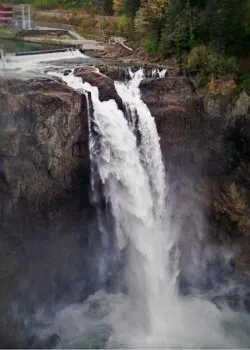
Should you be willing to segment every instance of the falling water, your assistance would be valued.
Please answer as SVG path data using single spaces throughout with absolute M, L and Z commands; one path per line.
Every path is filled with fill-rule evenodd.
M 117 249 L 124 252 L 126 265 L 124 275 L 126 293 L 108 294 L 101 290 L 86 300 L 83 304 L 73 305 L 61 311 L 55 322 L 55 328 L 64 346 L 71 347 L 95 347 L 184 348 L 234 348 L 242 346 L 245 340 L 241 333 L 233 332 L 229 326 L 232 322 L 232 312 L 226 310 L 222 311 L 207 301 L 191 297 L 181 297 L 177 290 L 177 278 L 178 272 L 173 261 L 174 230 L 170 220 L 171 209 L 169 197 L 165 202 L 166 189 L 163 164 L 155 122 L 146 106 L 141 99 L 139 85 L 144 73 L 140 70 L 133 75 L 131 82 L 116 84 L 116 88 L 133 119 L 138 117 L 138 126 L 141 136 L 139 147 L 136 139 L 135 124 L 128 121 L 114 100 L 100 102 L 98 89 L 71 75 L 67 77 L 61 76 L 70 86 L 79 91 L 86 90 L 91 93 L 95 133 L 90 133 L 90 144 L 91 160 L 101 180 L 103 193 L 106 201 L 110 205 L 117 236 Z M 98 138 L 98 149 L 94 146 Z
M 135 127 L 135 121 L 138 117 L 138 130 L 140 134 L 140 150 L 142 162 L 145 166 L 153 193 L 154 208 L 157 212 L 156 215 L 161 216 L 165 206 L 165 197 L 166 193 L 165 186 L 165 172 L 160 148 L 159 139 L 154 119 L 145 103 L 142 101 L 139 86 L 141 81 L 144 77 L 144 71 L 141 69 L 134 73 L 130 73 L 132 80 L 126 83 L 115 82 L 116 89 L 125 104 L 128 112 L 131 116 L 133 130 Z
M 151 74 L 149 74 L 150 79 L 151 77 L 154 78 L 161 78 L 165 77 L 166 73 L 167 73 L 167 69 L 163 69 L 161 70 L 157 68 L 153 68 L 155 69 L 152 69 Z

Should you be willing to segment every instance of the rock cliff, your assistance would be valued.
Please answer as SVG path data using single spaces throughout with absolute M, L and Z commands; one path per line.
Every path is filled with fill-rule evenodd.
M 78 193 L 79 185 L 87 194 L 88 180 L 88 127 L 85 95 L 78 94 L 59 81 L 47 79 L 27 82 L 1 79 L 0 84 L 0 102 L 1 106 L 0 127 L 0 150 L 1 192 L 0 211 L 3 225 L 8 225 L 8 220 L 20 220 L 23 224 L 27 210 L 32 215 L 46 217 L 48 221 L 53 221 L 57 215 L 61 215 L 58 211 L 57 201 L 68 206 L 67 202 L 73 191 L 76 195 L 75 200 L 82 201 Z
M 0 264 L 1 298 L 0 307 L 1 315 L 8 315 L 8 306 L 16 300 L 23 305 L 23 314 L 39 304 L 54 305 L 56 299 L 63 303 L 70 296 L 71 302 L 87 295 L 90 291 L 95 289 L 99 279 L 98 274 L 98 257 L 106 253 L 98 250 L 99 236 L 89 198 L 88 122 L 86 97 L 77 93 L 58 80 L 46 79 L 23 81 L 0 78 L 0 238 L 1 253 Z M 174 215 L 177 223 L 181 223 L 177 230 L 180 234 L 179 243 L 184 249 L 180 260 L 186 271 L 186 276 L 191 280 L 196 278 L 191 265 L 202 274 L 208 247 L 224 247 L 233 253 L 233 264 L 246 274 L 250 271 L 250 119 L 250 97 L 244 92 L 234 101 L 228 96 L 211 95 L 197 91 L 192 79 L 177 74 L 162 79 L 145 79 L 141 84 L 142 97 L 155 118 L 160 137 L 163 155 L 170 184 L 170 194 L 174 200 Z M 79 69 L 74 73 L 99 88 L 101 100 L 115 99 L 122 110 L 122 101 L 116 93 L 112 79 L 90 69 Z M 8 343 L 16 332 L 8 320 L 0 318 L 0 346 L 28 347 L 28 340 L 22 337 L 22 328 L 19 324 L 16 342 Z M 209 282 L 216 280 L 214 276 L 204 282 L 207 288 Z M 73 296 L 71 285 L 75 286 Z M 47 282 L 41 285 L 41 279 Z
M 205 213 L 207 222 L 201 230 L 207 232 L 206 239 L 214 239 L 235 252 L 235 264 L 249 274 L 250 222 L 250 193 L 249 189 L 250 165 L 250 98 L 244 91 L 232 101 L 232 96 L 213 95 L 199 91 L 195 87 L 192 79 L 185 77 L 167 77 L 160 79 L 147 79 L 141 82 L 142 97 L 155 118 L 161 139 L 162 150 L 172 183 L 177 183 L 173 191 L 179 195 L 184 206 L 192 206 L 192 202 L 198 204 L 198 208 Z M 187 214 L 187 221 L 191 216 Z M 192 230 L 196 230 L 193 226 Z
M 0 298 L 0 345 L 4 348 L 16 348 L 33 346 L 27 338 L 32 327 L 30 323 L 25 325 L 25 318 L 31 319 L 32 312 L 41 306 L 52 310 L 58 301 L 62 301 L 70 297 L 74 300 L 91 292 L 98 272 L 93 279 L 90 265 L 95 269 L 95 263 L 90 261 L 94 244 L 88 241 L 94 238 L 91 232 L 95 232 L 95 224 L 91 221 L 93 211 L 89 202 L 89 185 L 88 122 L 85 96 L 77 93 L 59 81 L 47 79 L 25 81 L 11 80 L 0 78 L 0 233 L 0 281 L 1 285 Z M 16 311 L 11 310 L 16 306 Z

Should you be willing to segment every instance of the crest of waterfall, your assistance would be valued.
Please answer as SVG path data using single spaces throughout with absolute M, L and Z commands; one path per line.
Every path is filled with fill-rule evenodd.
M 164 78 L 166 76 L 167 70 L 168 69 L 164 69 L 160 70 L 159 68 L 155 68 L 153 69 L 148 73 L 146 77 L 151 78 Z

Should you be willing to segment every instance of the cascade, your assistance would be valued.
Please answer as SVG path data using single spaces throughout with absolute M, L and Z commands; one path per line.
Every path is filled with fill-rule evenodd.
M 149 77 L 156 78 L 161 78 L 165 77 L 166 73 L 167 73 L 167 69 L 162 69 L 162 70 L 155 68 L 154 69 L 153 68 Z
M 135 121 L 138 117 L 138 130 L 140 134 L 140 150 L 142 161 L 146 168 L 153 193 L 153 197 L 155 209 L 157 211 L 157 215 L 161 215 L 165 206 L 165 197 L 166 193 L 165 184 L 165 171 L 162 159 L 159 141 L 159 138 L 154 120 L 148 108 L 141 98 L 139 85 L 142 79 L 145 77 L 142 68 L 133 74 L 130 70 L 131 81 L 125 83 L 117 82 L 115 83 L 116 89 L 123 101 L 129 114 L 131 114 L 130 120 L 132 120 L 131 124 L 133 129 L 135 128 Z
M 55 326 L 62 342 L 69 347 L 89 347 L 89 338 L 99 339 L 100 343 L 95 347 L 124 348 L 138 347 L 143 348 L 235 348 L 243 344 L 223 326 L 229 323 L 231 318 L 231 312 L 223 312 L 207 301 L 191 297 L 181 297 L 177 290 L 177 280 L 178 272 L 173 253 L 174 243 L 174 230 L 170 222 L 171 210 L 170 199 L 166 200 L 167 188 L 158 135 L 154 120 L 147 107 L 141 99 L 139 85 L 144 76 L 143 70 L 131 73 L 131 81 L 123 83 L 116 83 L 116 90 L 122 98 L 129 114 L 128 121 L 114 100 L 100 102 L 97 88 L 72 75 L 64 76 L 59 73 L 49 73 L 61 77 L 68 85 L 77 90 L 90 92 L 93 108 L 93 125 L 95 132 L 90 132 L 89 139 L 92 167 L 92 191 L 98 191 L 93 185 L 97 171 L 102 184 L 103 195 L 110 208 L 115 225 L 117 249 L 124 253 L 125 259 L 124 279 L 127 292 L 113 294 L 100 291 L 86 300 L 83 304 L 75 305 L 64 310 L 58 315 Z M 138 146 L 135 131 L 137 127 L 141 136 Z M 139 119 L 137 123 L 132 122 L 135 118 Z

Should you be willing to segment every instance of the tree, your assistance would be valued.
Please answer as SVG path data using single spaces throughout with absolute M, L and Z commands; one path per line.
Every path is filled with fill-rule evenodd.
M 156 40 L 157 45 L 160 41 L 164 22 L 165 13 L 167 8 L 169 4 L 169 0 L 141 0 L 141 6 L 138 12 L 135 20 L 135 24 L 138 32 L 144 35 L 148 35 L 150 36 Z
M 137 12 L 139 9 L 141 4 L 141 0 L 125 0 L 124 3 L 124 13 L 129 17 L 133 18 L 135 17 Z
M 119 15 L 117 14 L 123 14 L 124 10 L 125 0 L 113 0 L 113 9 L 115 13 L 115 14 Z
M 140 6 L 141 0 L 113 0 L 113 8 L 116 14 L 120 14 L 128 16 L 126 17 L 134 18 Z
M 238 54 L 244 47 L 244 43 L 246 39 L 246 25 L 247 2 L 246 0 L 242 0 L 240 4 L 237 0 L 208 0 L 201 17 L 201 21 L 199 31 L 200 36 L 204 38 L 204 41 L 212 43 L 226 54 Z

